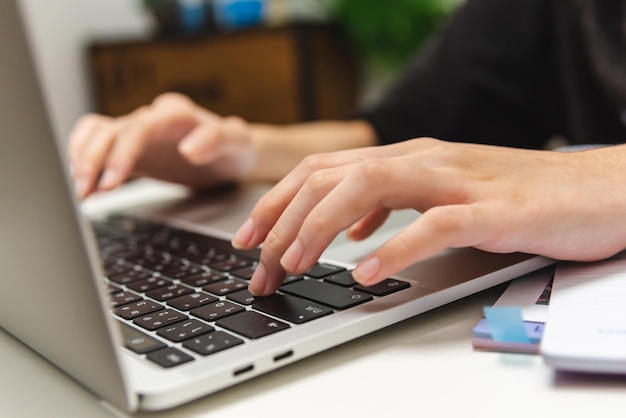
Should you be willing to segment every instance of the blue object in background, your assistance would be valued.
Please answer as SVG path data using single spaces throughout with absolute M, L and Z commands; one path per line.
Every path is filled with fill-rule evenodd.
M 262 0 L 215 0 L 214 6 L 217 24 L 224 27 L 240 27 L 257 25 L 263 22 L 265 7 L 265 2 Z
M 207 3 L 203 0 L 179 0 L 178 3 L 179 25 L 183 32 L 192 33 L 203 31 L 207 26 L 209 17 L 207 11 Z

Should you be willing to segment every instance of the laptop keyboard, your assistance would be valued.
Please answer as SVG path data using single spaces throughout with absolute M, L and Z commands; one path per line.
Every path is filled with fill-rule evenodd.
M 202 235 L 155 222 L 123 216 L 116 216 L 94 224 L 108 289 L 112 311 L 120 321 L 124 343 L 126 348 L 165 368 L 177 366 L 300 325 L 408 288 L 410 283 L 391 278 L 371 287 L 359 286 L 345 268 L 324 263 L 318 263 L 302 276 L 287 276 L 277 294 L 267 297 L 255 297 L 246 288 L 257 263 L 260 250 L 242 251 L 233 249 L 228 241 Z

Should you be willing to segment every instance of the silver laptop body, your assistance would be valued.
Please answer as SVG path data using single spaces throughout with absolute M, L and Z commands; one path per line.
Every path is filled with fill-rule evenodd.
M 521 254 L 495 255 L 471 249 L 448 251 L 411 267 L 396 277 L 411 284 L 408 289 L 314 320 L 206 357 L 192 353 L 194 361 L 169 369 L 161 368 L 124 348 L 117 318 L 111 311 L 92 230 L 72 192 L 63 152 L 55 144 L 19 13 L 19 0 L 0 1 L 0 52 L 3 62 L 0 68 L 0 238 L 0 326 L 39 353 L 107 402 L 128 411 L 165 409 L 173 407 L 275 369 L 418 314 L 548 265 L 553 260 Z M 263 188 L 239 188 L 206 198 L 202 201 L 185 199 L 159 206 L 151 215 L 187 229 L 203 233 L 213 232 L 224 237 L 235 230 Z M 348 268 L 414 214 L 404 212 L 390 222 L 376 238 L 360 244 L 350 244 L 340 239 L 325 253 L 323 261 Z

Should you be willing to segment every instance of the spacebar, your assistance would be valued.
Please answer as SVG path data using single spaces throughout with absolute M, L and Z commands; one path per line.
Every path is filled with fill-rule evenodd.
M 373 299 L 371 295 L 312 279 L 307 279 L 284 285 L 280 288 L 283 292 L 297 296 L 320 303 L 338 310 L 345 309 Z

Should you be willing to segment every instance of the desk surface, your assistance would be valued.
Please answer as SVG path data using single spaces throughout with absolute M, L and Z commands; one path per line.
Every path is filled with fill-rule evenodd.
M 137 415 L 159 417 L 235 417 L 248 412 L 262 417 L 411 416 L 473 416 L 488 417 L 547 416 L 546 410 L 565 417 L 593 416 L 622 417 L 626 408 L 626 376 L 590 376 L 555 373 L 545 366 L 539 356 L 481 352 L 473 351 L 471 344 L 471 331 L 482 315 L 482 306 L 493 304 L 505 287 L 499 286 L 421 315 L 297 363 L 171 411 Z M 96 417 L 126 416 L 119 412 L 108 409 L 94 396 L 46 361 L 4 332 L 0 330 L 0 415 L 10 417 L 73 416 Z

